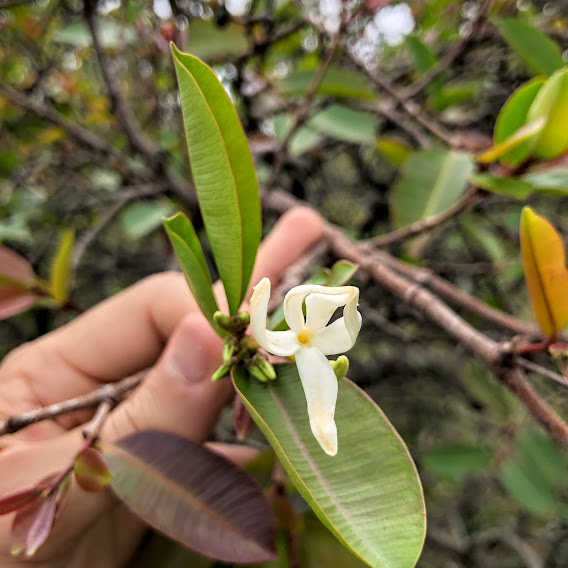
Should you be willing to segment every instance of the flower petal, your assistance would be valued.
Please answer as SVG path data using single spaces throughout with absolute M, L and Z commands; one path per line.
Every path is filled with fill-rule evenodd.
M 347 351 L 353 347 L 354 341 L 348 331 L 346 326 L 344 316 L 316 333 L 312 341 L 311 345 L 319 349 L 325 355 L 333 355 L 343 353 Z
M 251 326 L 252 333 L 259 345 L 267 351 L 275 355 L 284 356 L 294 355 L 300 347 L 296 334 L 292 331 L 271 331 L 266 329 L 266 321 L 271 284 L 269 278 L 263 278 L 255 287 L 250 302 Z
M 296 362 L 306 398 L 311 429 L 323 450 L 330 456 L 337 455 L 337 429 L 334 419 L 334 415 L 338 389 L 338 382 L 329 362 L 320 350 L 314 347 L 302 347 L 296 354 Z
M 336 295 L 313 292 L 305 298 L 306 308 L 306 327 L 314 332 L 316 332 L 321 329 L 326 325 L 337 308 L 345 305 L 350 298 L 350 295 L 345 293 Z

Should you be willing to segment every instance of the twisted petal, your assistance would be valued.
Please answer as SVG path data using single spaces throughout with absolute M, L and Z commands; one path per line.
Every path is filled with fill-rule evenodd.
M 275 355 L 284 356 L 294 355 L 300 347 L 296 334 L 292 331 L 271 331 L 266 329 L 266 322 L 269 298 L 270 298 L 270 280 L 264 277 L 255 287 L 250 302 L 251 324 L 251 329 L 254 336 L 259 345 L 267 351 Z
M 352 305 L 356 313 L 359 294 L 359 289 L 353 286 L 332 287 L 317 285 L 301 285 L 289 290 L 284 300 L 284 316 L 290 328 L 297 333 L 300 333 L 305 325 L 314 332 L 322 328 L 329 320 L 334 311 L 339 307 Z M 306 299 L 307 322 L 304 321 L 302 306 Z
M 321 351 L 314 347 L 302 347 L 296 354 L 296 363 L 305 394 L 307 403 L 309 419 L 312 432 L 322 448 L 328 455 L 333 456 L 337 454 L 337 432 L 334 415 L 338 389 L 338 381 L 328 361 Z
M 335 294 L 337 295 L 324 294 L 316 292 L 312 292 L 305 298 L 306 308 L 306 327 L 314 332 L 323 328 L 327 323 L 337 308 L 345 305 L 350 298 L 349 293 Z

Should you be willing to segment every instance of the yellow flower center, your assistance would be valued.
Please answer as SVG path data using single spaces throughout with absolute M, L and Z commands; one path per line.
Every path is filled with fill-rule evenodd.
M 305 345 L 309 343 L 311 339 L 311 333 L 308 329 L 304 328 L 297 336 L 298 340 L 301 344 Z

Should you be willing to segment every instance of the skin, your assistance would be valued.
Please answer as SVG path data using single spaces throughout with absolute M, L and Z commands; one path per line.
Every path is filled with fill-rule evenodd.
M 221 341 L 200 313 L 181 274 L 171 272 L 151 276 L 96 306 L 69 324 L 15 350 L 4 358 L 0 367 L 0 419 L 84 394 L 107 382 L 115 381 L 149 367 L 151 371 L 140 388 L 109 415 L 101 433 L 101 439 L 112 441 L 142 429 L 157 429 L 174 433 L 202 443 L 212 431 L 221 410 L 232 397 L 230 381 L 210 382 L 210 376 L 221 363 Z M 10 557 L 12 515 L 0 517 L 0 567 L 33 566 L 42 568 L 95 566 L 102 568 L 123 566 L 135 550 L 146 527 L 115 500 L 109 491 L 86 493 L 73 483 L 69 500 L 47 541 L 32 560 Z M 73 458 L 82 442 L 80 426 L 93 414 L 83 411 L 34 425 L 16 434 L 0 437 L 0 497 L 31 486 L 47 475 L 64 469 Z M 260 247 L 255 270 L 251 281 L 254 285 L 265 275 L 277 284 L 282 273 L 323 236 L 322 218 L 308 208 L 297 208 L 284 215 Z M 253 457 L 252 449 L 219 445 L 214 448 L 240 465 Z M 222 304 L 221 289 L 217 284 L 218 301 Z

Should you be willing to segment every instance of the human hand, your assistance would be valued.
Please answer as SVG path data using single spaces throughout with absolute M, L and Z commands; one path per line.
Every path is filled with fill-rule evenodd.
M 154 365 L 142 385 L 108 416 L 101 433 L 101 439 L 113 441 L 140 429 L 156 429 L 170 432 L 202 443 L 212 430 L 220 412 L 231 396 L 232 389 L 229 380 L 211 383 L 210 378 L 221 362 L 222 342 L 200 313 L 181 273 L 163 273 L 148 278 L 96 306 L 69 324 L 15 350 L 6 357 L 0 367 L 0 419 L 85 394 L 105 383 L 118 380 Z M 34 565 L 40 567 L 121 567 L 134 551 L 145 529 L 143 523 L 121 506 L 109 492 L 86 493 L 73 483 L 69 500 L 46 543 L 32 560 L 10 557 L 12 515 L 0 517 L 0 566 L 7 567 Z M 33 425 L 15 435 L 0 437 L 0 497 L 33 486 L 47 475 L 65 469 L 82 444 L 81 426 L 93 413 L 82 411 Z M 317 214 L 307 208 L 297 208 L 283 217 L 260 247 L 252 283 L 265 276 L 277 282 L 282 273 L 322 236 L 323 224 Z M 240 446 L 216 448 L 238 463 L 245 463 L 252 455 L 250 449 Z M 220 304 L 222 289 L 216 284 Z

